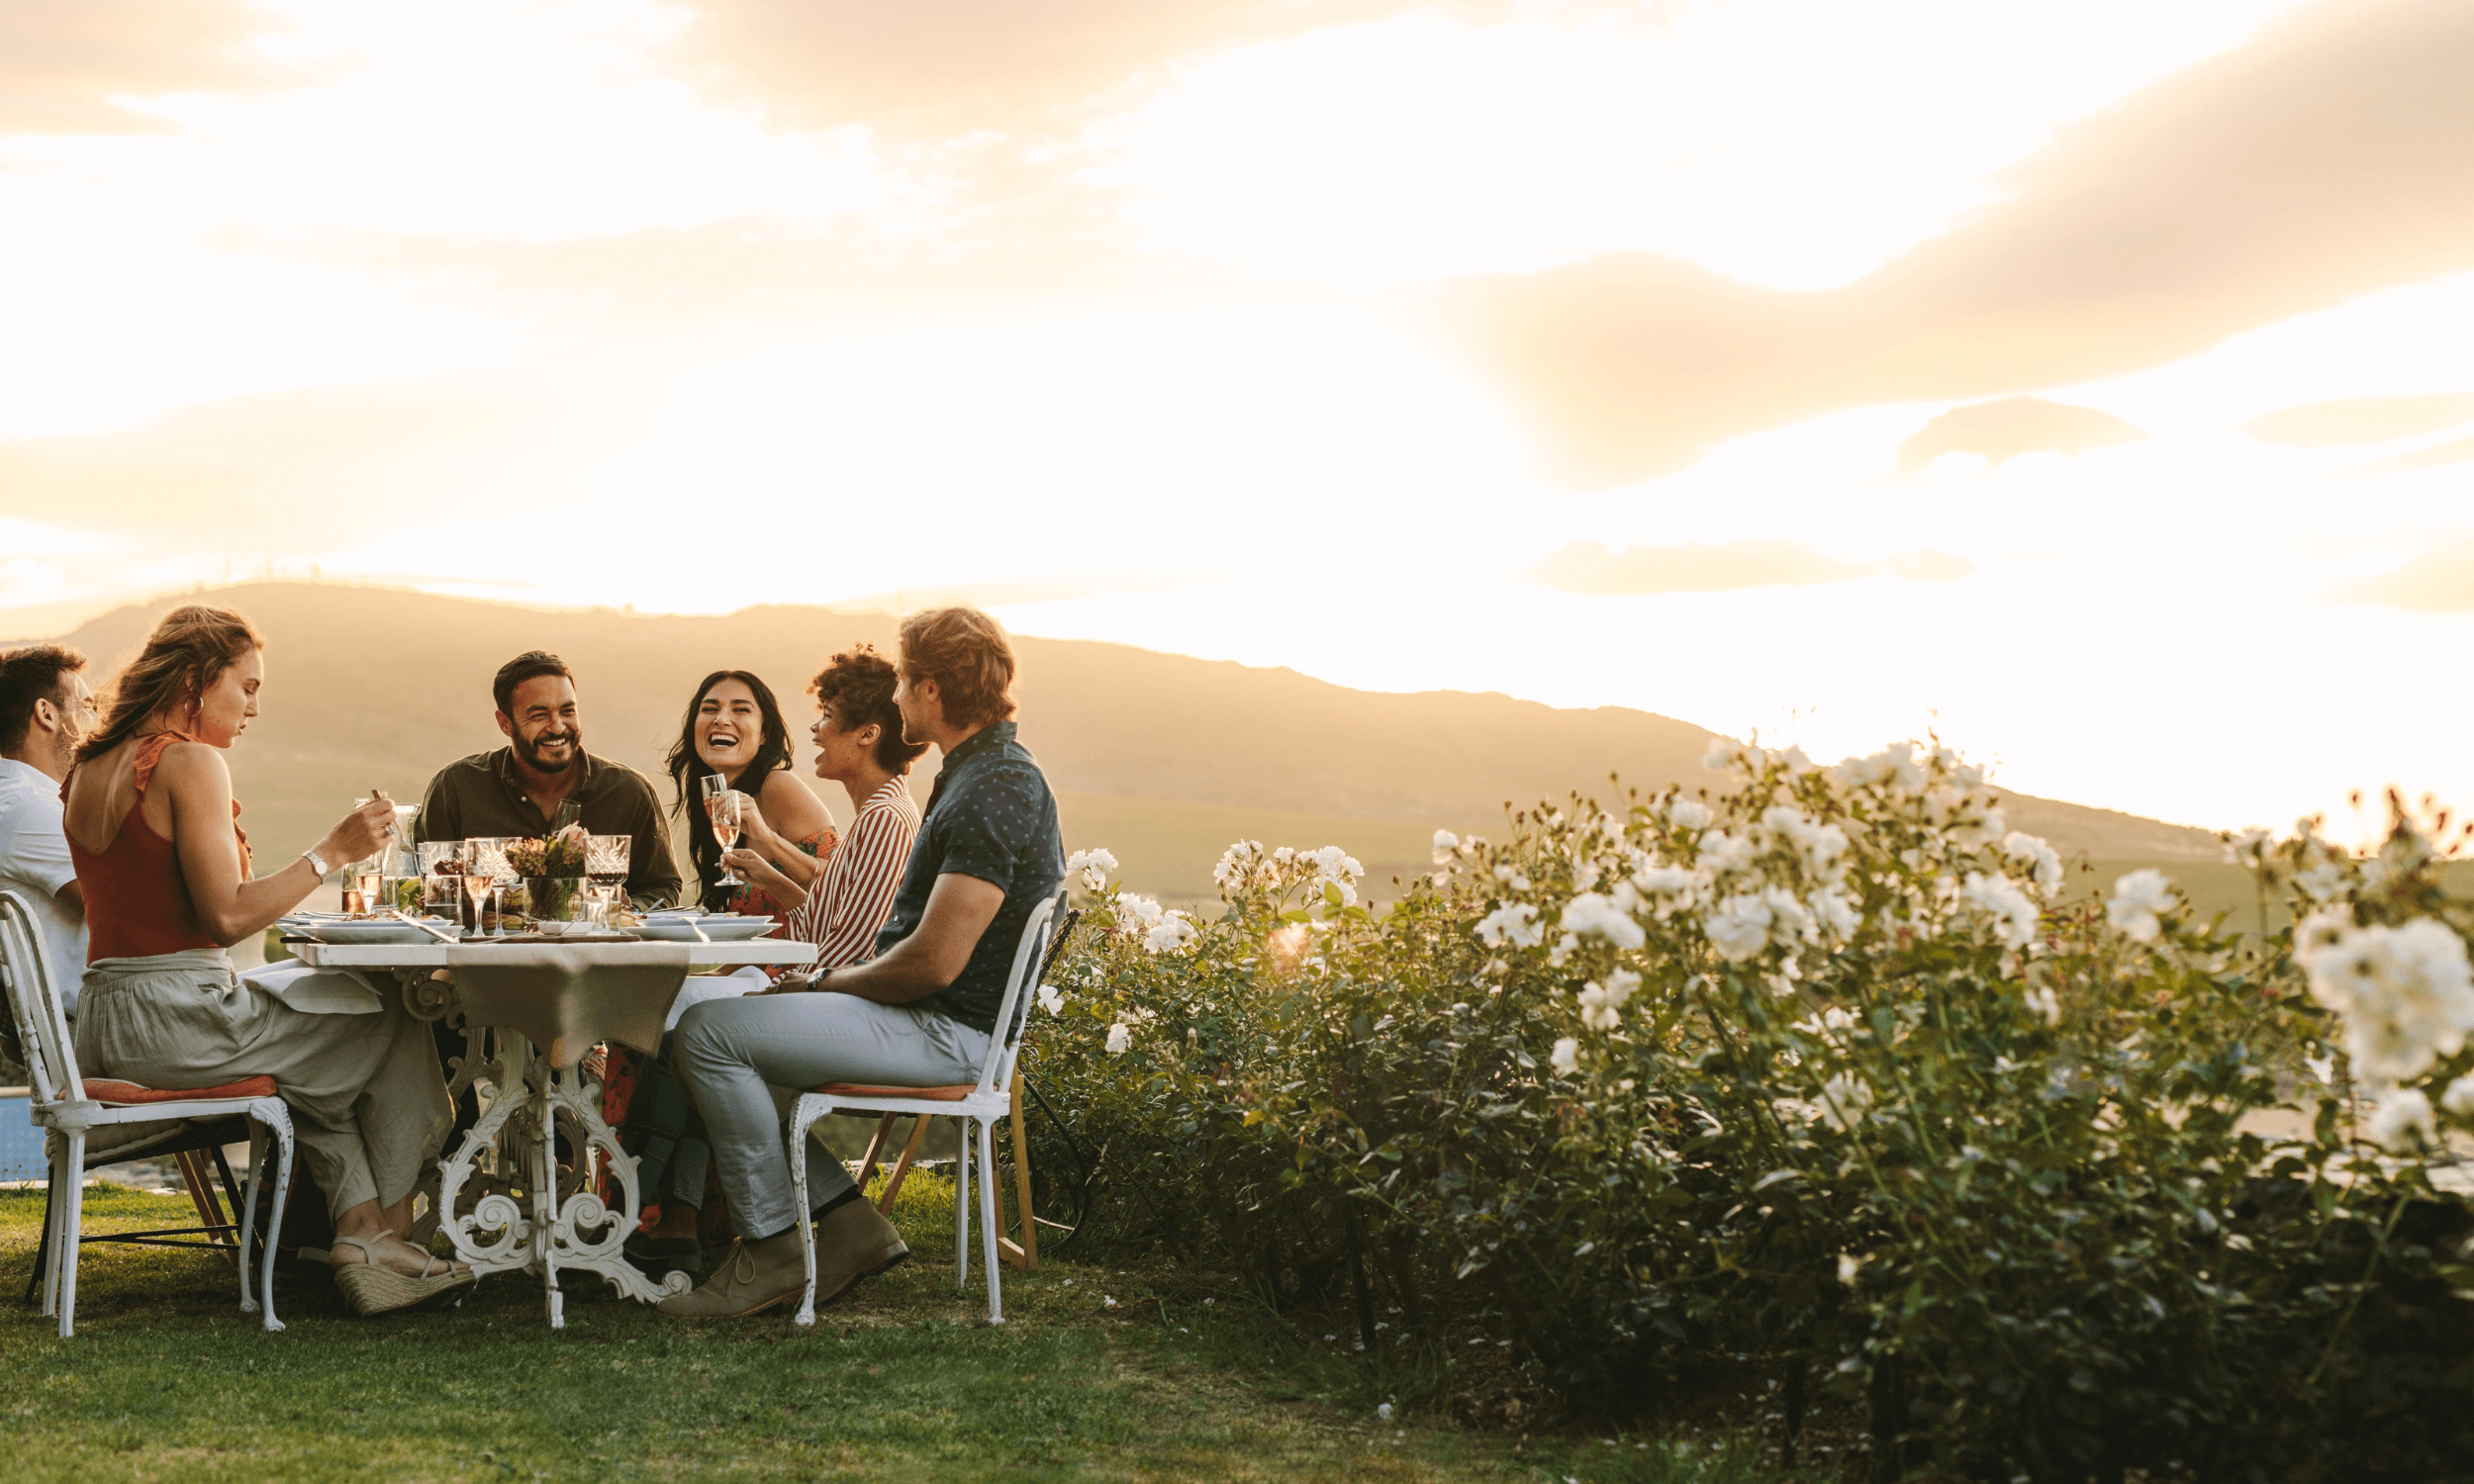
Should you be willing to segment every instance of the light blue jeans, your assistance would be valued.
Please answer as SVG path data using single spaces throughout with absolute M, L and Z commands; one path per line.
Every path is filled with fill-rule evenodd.
M 840 993 L 795 992 L 709 1001 L 688 1009 L 669 1040 L 672 1064 L 702 1114 L 734 1227 L 743 1238 L 780 1234 L 800 1220 L 786 1147 L 786 1129 L 768 1086 L 808 1090 L 835 1081 L 902 1086 L 953 1085 L 978 1080 L 990 1037 L 937 1011 L 879 1003 Z M 852 1188 L 850 1172 L 837 1159 L 810 1160 L 809 1200 L 818 1206 Z

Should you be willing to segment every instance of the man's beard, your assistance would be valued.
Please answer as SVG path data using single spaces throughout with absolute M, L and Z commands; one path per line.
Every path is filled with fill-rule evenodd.
M 521 736 L 510 738 L 518 758 L 537 773 L 554 774 L 565 771 L 582 753 L 580 731 L 570 731 L 562 735 L 546 733 L 539 737 L 528 740 Z M 554 763 L 543 760 L 538 750 L 541 744 L 554 739 L 569 743 L 569 757 Z

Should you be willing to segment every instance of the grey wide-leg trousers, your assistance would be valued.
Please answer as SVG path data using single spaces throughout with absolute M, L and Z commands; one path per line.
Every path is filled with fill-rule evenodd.
M 913 1086 L 947 1085 L 976 1081 L 988 1050 L 988 1035 L 934 1010 L 883 1004 L 840 993 L 808 991 L 715 1000 L 693 1006 L 670 1037 L 672 1064 L 701 1111 L 734 1226 L 742 1237 L 761 1238 L 789 1229 L 806 1214 L 797 1210 L 782 1117 L 768 1088 L 775 1085 L 805 1090 L 835 1081 Z M 837 1159 L 810 1162 L 809 1199 L 818 1205 L 852 1188 L 851 1175 Z

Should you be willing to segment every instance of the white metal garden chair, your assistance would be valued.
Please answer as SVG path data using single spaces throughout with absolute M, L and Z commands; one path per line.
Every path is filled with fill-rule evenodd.
M 155 1089 L 114 1079 L 83 1079 L 76 1066 L 68 1025 L 29 904 L 15 891 L 0 891 L 0 976 L 28 1072 L 30 1119 L 48 1132 L 48 1183 L 42 1314 L 57 1316 L 60 1337 L 72 1335 L 81 1230 L 83 1174 L 87 1167 L 197 1147 L 214 1125 L 244 1117 L 248 1122 L 252 1171 L 242 1206 L 238 1258 L 241 1312 L 262 1314 L 262 1329 L 280 1332 L 272 1297 L 274 1267 L 294 1148 L 290 1116 L 271 1077 L 257 1076 L 207 1089 Z M 259 1284 L 265 1302 L 252 1293 L 249 1254 L 270 1133 L 279 1153 Z
M 1041 966 L 1053 916 L 1063 893 L 1034 907 L 1020 937 L 979 1079 L 974 1083 L 932 1087 L 900 1087 L 830 1083 L 799 1096 L 789 1122 L 788 1147 L 800 1212 L 809 1210 L 808 1152 L 809 1130 L 818 1119 L 838 1111 L 916 1116 L 923 1127 L 926 1117 L 947 1116 L 960 1120 L 963 1138 L 955 1175 L 957 1291 L 967 1286 L 972 1169 L 975 1157 L 979 1167 L 982 1238 L 991 1324 L 1002 1324 L 998 1191 L 993 1139 L 994 1124 L 1010 1116 L 1015 1106 L 1012 1081 L 1032 980 Z M 800 1222 L 806 1284 L 796 1323 L 813 1326 L 816 1282 L 812 1224 Z M 1026 1240 L 1033 1218 L 1027 1199 L 1021 1212 Z

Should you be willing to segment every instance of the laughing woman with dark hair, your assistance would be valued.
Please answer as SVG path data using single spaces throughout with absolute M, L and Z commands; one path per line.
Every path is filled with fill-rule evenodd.
M 760 678 L 746 671 L 723 670 L 706 677 L 688 705 L 679 736 L 664 761 L 675 787 L 674 809 L 687 819 L 690 856 L 700 880 L 700 900 L 708 907 L 778 916 L 800 893 L 772 900 L 754 887 L 727 885 L 722 880 L 721 851 L 702 802 L 701 781 L 718 775 L 728 788 L 754 802 L 742 825 L 752 835 L 788 842 L 810 862 L 831 855 L 836 839 L 827 811 L 812 789 L 792 771 L 790 735 L 775 695 Z

